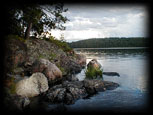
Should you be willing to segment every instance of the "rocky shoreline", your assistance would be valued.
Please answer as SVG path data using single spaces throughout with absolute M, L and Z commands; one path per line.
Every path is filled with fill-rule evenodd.
M 4 84 L 5 84 L 4 89 L 5 94 L 4 95 L 4 104 L 8 110 L 18 110 L 23 111 L 28 108 L 32 109 L 31 105 L 36 98 L 39 98 L 36 103 L 43 102 L 47 102 L 51 104 L 57 104 L 61 103 L 66 104 L 74 104 L 77 99 L 86 98 L 95 94 L 100 91 L 111 90 L 116 88 L 120 85 L 113 82 L 105 81 L 98 79 L 84 79 L 83 81 L 79 81 L 75 76 L 75 74 L 80 72 L 86 65 L 86 56 L 77 54 L 73 51 L 66 52 L 61 49 L 54 44 L 44 40 L 36 39 L 31 39 L 23 42 L 15 39 L 11 39 L 7 41 L 6 47 L 5 64 L 6 65 L 5 69 Z M 40 105 L 34 104 L 38 106 Z

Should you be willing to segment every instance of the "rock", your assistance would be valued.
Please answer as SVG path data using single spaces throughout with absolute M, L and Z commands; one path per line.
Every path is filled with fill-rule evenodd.
M 28 63 L 30 64 L 34 63 L 36 59 L 40 59 L 43 58 L 49 60 L 53 63 L 55 59 L 58 60 L 59 60 L 60 55 L 66 55 L 66 53 L 55 44 L 46 40 L 36 39 L 29 39 L 25 41 L 26 46 L 27 44 L 28 52 L 27 50 L 28 58 Z
M 83 81 L 84 85 L 84 86 L 86 89 L 89 95 L 95 94 L 96 92 L 100 91 L 104 91 L 104 84 L 102 80 L 95 80 L 97 79 L 91 80 L 87 80 L 87 79 Z
M 111 76 L 120 76 L 119 73 L 115 72 L 103 72 L 104 75 Z
M 86 56 L 83 54 L 76 54 L 78 62 L 81 66 L 82 67 L 84 68 L 86 65 Z
M 106 90 L 113 90 L 117 88 L 118 86 L 119 88 L 119 84 L 113 82 L 107 81 L 103 81 L 104 85 Z
M 18 95 L 9 95 L 5 97 L 4 100 L 5 108 L 6 106 L 7 110 L 20 110 L 21 111 L 27 107 L 30 103 L 30 102 L 29 98 L 20 96 Z
M 86 89 L 89 95 L 90 93 L 91 95 L 94 94 L 99 91 L 104 91 L 110 89 L 108 90 L 112 90 L 118 87 L 119 85 L 119 84 L 112 82 L 99 80 L 93 79 L 95 80 L 85 80 L 83 81 L 84 85 L 84 86 Z
M 39 72 L 41 72 L 45 74 L 45 75 L 48 79 L 50 81 L 60 78 L 62 78 L 62 73 L 60 69 L 54 64 L 52 63 L 48 60 L 44 59 L 39 59 L 41 60 L 36 60 L 33 65 L 32 68 L 32 73 Z
M 14 75 L 15 74 L 20 74 L 20 75 L 24 73 L 24 69 L 20 67 L 16 68 L 13 70 Z
M 95 94 L 100 91 L 104 91 L 108 89 L 108 90 L 112 90 L 118 87 L 119 85 L 117 83 L 105 81 L 99 80 L 94 79 L 94 80 L 75 81 L 63 81 L 62 84 L 56 85 L 52 87 L 46 92 L 45 96 L 46 100 L 52 103 L 58 103 L 73 104 L 76 100 L 81 98 L 85 98 L 94 94 Z
M 86 78 L 90 79 L 101 78 L 103 79 L 103 76 L 100 63 L 97 63 L 99 62 L 95 59 L 91 60 L 87 65 L 87 68 L 85 72 Z
M 87 94 L 84 87 L 82 87 L 83 85 L 83 83 L 79 81 L 73 82 L 64 81 L 62 84 L 58 85 L 55 86 L 49 89 L 46 96 L 47 100 L 48 100 L 53 103 L 57 103 L 62 102 L 66 104 L 71 104 L 75 102 L 75 100 L 76 100 L 83 97 L 87 96 Z
M 69 104 L 74 104 L 75 102 L 75 101 L 72 94 L 70 93 L 66 93 L 65 98 L 65 99 L 64 103 Z
M 61 55 L 60 61 L 61 59 L 60 63 L 61 67 L 66 68 L 64 69 L 68 72 L 67 73 L 75 74 L 81 72 L 82 68 L 80 64 L 79 64 L 77 60 L 71 58 L 63 55 Z
M 27 53 L 26 50 L 27 52 L 27 47 L 25 43 L 21 41 L 14 38 L 9 38 L 11 39 L 7 39 L 5 43 L 5 49 L 4 47 L 5 51 L 4 63 L 5 65 L 5 72 L 12 72 L 13 69 L 21 65 L 26 61 L 27 57 Z
M 59 102 L 57 103 L 62 102 L 64 102 L 64 98 L 66 89 L 61 87 L 57 88 L 56 89 L 54 88 L 49 90 L 49 93 L 47 95 L 48 99 L 52 102 Z
M 64 81 L 62 84 L 63 87 L 69 87 L 82 88 L 83 86 L 83 82 L 81 81 Z
M 20 81 L 16 84 L 16 91 L 17 95 L 20 95 L 24 97 L 33 97 L 39 95 L 39 94 L 44 92 L 48 90 L 48 83 L 47 79 L 44 74 L 40 73 L 34 73 L 33 75 L 28 78 L 26 78 Z
M 96 69 L 96 68 L 99 69 L 102 67 L 100 63 L 95 59 L 92 59 L 87 65 L 87 67 L 91 66 L 92 67 Z
M 76 76 L 72 75 L 67 75 L 66 78 L 68 81 L 79 81 L 79 80 Z

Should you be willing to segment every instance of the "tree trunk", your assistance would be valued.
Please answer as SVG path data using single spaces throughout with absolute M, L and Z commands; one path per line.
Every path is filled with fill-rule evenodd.
M 32 23 L 30 23 L 30 25 L 29 23 L 25 33 L 25 39 L 28 39 L 30 35 L 30 32 L 32 27 Z

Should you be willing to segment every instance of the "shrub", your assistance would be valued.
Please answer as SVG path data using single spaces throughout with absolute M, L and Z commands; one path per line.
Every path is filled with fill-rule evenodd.
M 9 35 L 5 38 L 8 39 L 16 39 L 22 42 L 25 42 L 25 39 L 21 37 L 20 37 L 17 35 Z
M 85 72 L 86 78 L 93 79 L 98 78 L 99 77 L 103 79 L 102 72 L 103 71 L 99 68 L 95 68 L 91 66 L 89 66 L 86 70 Z
M 46 39 L 45 40 L 55 44 L 65 52 L 67 52 L 72 51 L 72 47 L 71 49 L 65 41 L 62 41 L 58 40 L 54 37 L 52 36 L 48 38 L 43 37 L 45 38 L 42 39 Z

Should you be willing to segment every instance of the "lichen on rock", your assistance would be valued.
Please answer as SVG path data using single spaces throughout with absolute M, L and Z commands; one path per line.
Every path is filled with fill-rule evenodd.
M 26 78 L 20 81 L 16 84 L 16 94 L 24 97 L 33 97 L 39 95 L 39 94 L 44 92 L 48 90 L 49 86 L 48 88 L 48 81 L 44 74 L 40 73 L 34 73 L 33 75 L 28 78 Z

